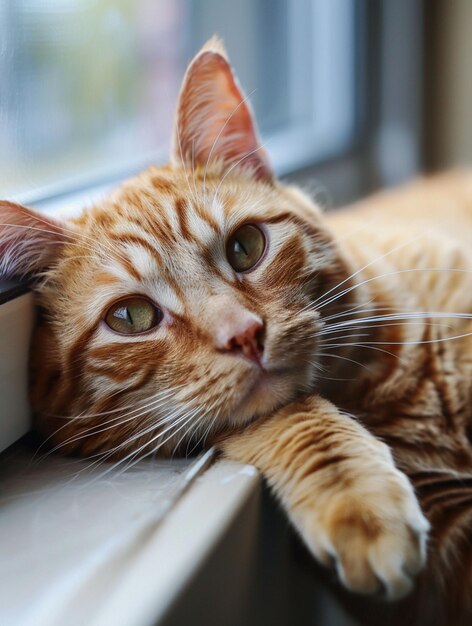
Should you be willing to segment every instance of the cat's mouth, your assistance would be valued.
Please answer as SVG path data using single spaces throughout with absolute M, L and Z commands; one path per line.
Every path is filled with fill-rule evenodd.
M 306 374 L 298 367 L 281 367 L 268 369 L 262 368 L 253 368 L 250 382 L 234 410 L 232 418 L 241 423 L 260 416 L 267 415 L 297 398 L 304 393 Z

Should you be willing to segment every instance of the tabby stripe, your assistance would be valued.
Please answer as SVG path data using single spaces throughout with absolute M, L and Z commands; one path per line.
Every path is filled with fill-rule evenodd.
M 187 202 L 184 198 L 180 197 L 175 202 L 175 211 L 178 219 L 180 231 L 183 238 L 189 241 L 194 241 L 194 237 L 189 227 L 187 217 Z
M 424 497 L 420 494 L 422 504 L 427 510 L 439 505 L 443 508 L 448 507 L 454 507 L 463 502 L 467 503 L 468 502 L 472 503 L 472 493 L 462 493 L 457 488 L 449 492 L 442 492 L 428 495 L 427 497 Z
M 441 510 L 437 519 L 434 519 L 433 525 L 434 531 L 434 540 L 437 546 L 442 546 L 447 540 L 449 534 L 457 533 L 461 526 L 465 532 L 470 532 L 470 524 L 472 520 L 472 513 L 471 509 L 465 510 L 463 508 Z M 465 519 L 466 523 L 463 523 Z
M 100 413 L 115 408 L 119 408 L 119 402 L 122 397 L 127 400 L 129 405 L 129 393 L 136 391 L 142 391 L 143 387 L 149 383 L 155 374 L 155 366 L 148 366 L 144 371 L 140 378 L 132 384 L 127 387 L 122 389 L 118 392 L 114 393 L 112 397 L 105 397 L 94 405 L 93 409 L 95 413 Z M 136 400 L 136 407 L 139 408 L 139 402 Z
M 302 481 L 309 476 L 322 471 L 330 467 L 335 466 L 336 473 L 338 476 L 341 469 L 342 462 L 343 463 L 350 458 L 342 454 L 337 454 L 332 456 L 326 456 L 322 458 L 316 458 L 314 459 L 306 465 L 302 465 L 294 474 L 294 479 L 297 481 Z
M 75 398 L 82 388 L 83 380 L 83 372 L 85 365 L 86 349 L 96 331 L 96 326 L 93 326 L 81 334 L 77 340 L 72 345 L 67 354 L 67 364 L 65 370 L 63 371 L 64 385 L 58 389 L 59 403 L 66 402 L 68 398 Z
M 109 238 L 120 243 L 130 243 L 139 246 L 143 247 L 149 254 L 157 259 L 161 264 L 162 262 L 161 257 L 156 247 L 152 246 L 146 239 L 140 236 L 133 233 L 127 233 L 119 234 L 111 233 Z
M 221 231 L 218 223 L 209 212 L 204 211 L 202 207 L 197 203 L 193 207 L 199 217 L 209 225 L 216 234 L 220 234 Z
M 150 182 L 155 189 L 163 193 L 168 194 L 172 193 L 174 191 L 175 187 L 173 183 L 167 179 L 166 179 L 161 176 L 155 175 L 150 178 Z
M 442 489 L 446 490 L 453 489 L 457 487 L 467 487 L 472 488 L 472 476 L 457 478 L 446 478 L 443 480 L 438 481 L 437 479 L 431 478 L 431 481 L 418 483 L 414 476 L 411 477 L 420 493 L 426 495 L 438 489 Z

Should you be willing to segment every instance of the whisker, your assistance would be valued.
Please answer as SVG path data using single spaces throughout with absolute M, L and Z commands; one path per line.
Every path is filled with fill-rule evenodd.
M 108 257 L 111 253 L 117 256 L 119 259 L 126 260 L 126 257 L 118 250 L 105 245 L 101 242 L 96 241 L 81 234 L 77 234 L 73 237 L 64 233 L 21 224 L 0 223 L 0 226 L 57 235 L 68 240 L 67 243 L 68 246 L 76 246 L 83 249 L 84 248 L 90 252 L 91 256 L 97 256 L 97 252 L 102 248 L 101 252 Z M 17 250 L 23 245 L 23 242 L 14 237 L 7 238 L 7 250 L 2 260 L 1 265 L 4 270 L 0 269 L 0 276 L 5 271 L 4 267 L 10 258 L 18 254 Z M 82 241 L 81 238 L 91 239 L 95 246 Z M 64 245 L 60 242 L 55 241 L 47 243 L 49 245 Z M 85 256 L 84 258 L 89 258 Z
M 363 345 L 366 347 L 374 345 L 422 345 L 439 343 L 443 343 L 449 341 L 460 339 L 467 337 L 472 336 L 472 332 L 457 335 L 448 337 L 442 337 L 434 339 L 426 340 L 421 340 L 401 341 L 397 342 L 393 341 L 379 341 L 365 342 Z M 352 345 L 350 344 L 343 344 L 346 345 Z
M 205 441 L 205 439 L 208 435 L 211 430 L 216 419 L 219 415 L 218 409 L 215 413 L 215 415 L 206 429 L 204 429 L 203 433 L 199 440 L 195 443 L 190 452 L 190 453 L 188 449 L 192 438 L 197 434 L 199 425 L 200 425 L 202 420 L 199 420 L 198 424 L 194 427 L 194 434 L 189 439 L 186 450 L 186 457 L 190 454 L 196 449 L 202 440 Z M 203 419 L 207 418 L 209 413 L 211 413 L 216 405 L 219 403 L 219 398 L 208 407 L 203 415 Z M 180 441 L 175 447 L 172 454 L 173 456 L 179 445 L 180 445 Z M 204 436 L 206 432 L 206 437 Z
M 255 93 L 256 89 L 251 92 L 236 105 L 231 112 L 220 129 L 214 141 L 213 142 L 206 161 L 204 169 L 203 182 L 204 198 L 204 202 L 206 206 L 206 179 L 208 166 L 210 162 L 214 150 L 223 132 L 232 118 L 239 108 L 247 102 L 251 96 Z
M 129 446 L 130 442 L 143 437 L 157 428 L 155 424 L 151 424 L 153 425 L 139 431 L 125 441 L 114 447 L 100 453 L 89 456 L 88 459 L 96 459 L 86 467 L 79 471 L 79 474 L 85 471 L 89 471 L 92 467 L 101 465 L 117 452 L 118 452 L 123 448 Z M 185 418 L 186 414 L 181 418 L 177 419 L 176 422 L 169 426 L 152 438 L 136 449 L 133 450 L 124 457 L 120 459 L 110 467 L 103 473 L 93 479 L 93 480 L 100 479 L 118 467 L 123 462 L 129 459 L 130 457 L 140 453 L 144 448 L 152 443 L 155 439 L 160 437 L 173 428 Z
M 397 358 L 400 362 L 403 359 L 398 355 L 388 351 L 366 343 L 345 343 L 335 344 L 328 344 L 324 346 L 325 348 L 342 347 L 351 347 L 349 346 L 355 347 L 364 348 L 378 351 L 387 354 L 392 357 Z M 380 345 L 391 345 L 395 342 L 385 342 Z
M 323 316 L 322 321 L 326 322 L 330 321 L 344 317 L 351 317 L 354 312 L 355 315 L 367 313 L 380 313 L 383 311 L 388 311 L 389 313 L 402 312 L 408 312 L 408 310 L 403 307 L 386 306 L 382 307 L 374 307 L 363 309 L 359 308 L 367 303 L 362 303 L 353 308 L 328 316 Z M 373 299 L 367 304 L 371 304 L 374 300 Z M 347 305 L 338 305 L 341 306 L 351 306 L 346 304 Z
M 257 147 L 246 154 L 231 166 L 225 173 L 219 183 L 213 196 L 213 204 L 217 197 L 222 184 L 228 175 L 244 160 L 256 152 L 264 148 L 266 144 L 262 144 L 262 145 Z
M 468 270 L 457 269 L 451 268 L 410 268 L 412 269 L 396 270 L 372 277 L 364 280 L 352 286 L 341 291 L 340 293 L 336 294 L 327 300 L 321 302 L 316 308 L 318 311 L 331 303 L 356 289 L 357 289 L 376 280 L 387 277 L 407 273 L 428 271 L 460 273 L 472 273 Z M 312 304 L 315 305 L 316 301 Z
M 372 373 L 372 370 L 365 364 L 357 361 L 351 358 L 340 355 L 328 353 L 321 352 L 317 352 L 317 356 L 332 358 L 336 358 L 350 362 L 355 364 L 366 369 L 370 373 Z M 323 346 L 326 347 L 328 348 L 332 346 L 327 345 L 329 346 Z
M 180 124 L 178 120 L 176 124 L 176 128 L 178 143 L 182 166 L 187 183 L 188 188 L 190 196 L 192 197 L 195 204 L 199 203 L 198 202 L 198 198 L 193 193 L 190 183 L 188 171 L 186 161 L 184 158 L 180 130 Z
M 74 416 L 66 416 L 48 413 L 47 416 L 59 419 L 75 420 L 82 419 L 87 419 L 97 417 L 106 416 L 112 414 L 121 412 L 128 409 L 132 409 L 136 408 L 136 403 L 135 403 L 102 412 L 84 414 L 84 413 Z M 137 408 L 136 410 L 150 406 L 154 401 L 156 399 L 164 395 L 170 394 L 185 388 L 184 384 L 164 389 L 157 392 L 150 397 L 154 398 L 149 403 Z M 124 390 L 120 388 L 113 394 L 111 396 L 121 393 Z
M 154 441 L 159 440 L 164 434 L 170 430 L 170 435 L 163 440 L 158 442 L 158 445 L 151 451 L 147 453 L 142 457 L 139 457 L 139 460 L 153 454 L 185 427 L 186 427 L 200 409 L 198 408 L 185 414 L 169 427 L 160 432 L 142 445 L 136 450 L 134 450 L 116 463 L 112 468 L 108 468 L 100 477 L 101 479 L 110 472 L 114 470 L 125 461 L 131 457 L 137 455 Z M 138 461 L 133 461 L 132 465 L 126 465 L 124 469 L 121 469 L 116 476 L 120 476 L 125 471 L 134 465 Z M 175 426 L 180 425 L 179 428 L 175 429 Z
M 74 435 L 57 445 L 39 458 L 41 460 L 65 446 L 78 441 L 84 438 L 93 436 L 110 429 L 119 427 L 126 423 L 133 421 L 156 410 L 176 392 L 173 388 L 164 392 L 159 392 L 159 396 L 149 403 L 143 406 L 138 406 L 123 416 L 124 408 L 113 410 L 113 412 L 118 411 L 122 412 L 119 416 L 91 426 L 82 435 Z M 66 423 L 59 428 L 46 439 L 42 443 L 36 452 L 33 458 L 34 459 L 41 448 L 49 440 L 60 432 L 64 428 L 70 424 Z M 101 414 L 94 414 L 96 416 Z
M 421 238 L 424 234 L 420 234 L 404 243 L 396 246 L 392 249 L 386 253 L 377 257 L 354 272 L 349 276 L 333 287 L 326 292 L 314 301 L 313 304 L 315 305 L 321 300 L 347 282 L 348 282 L 354 278 L 366 269 L 371 266 L 375 263 L 387 257 L 397 251 L 402 249 Z
M 356 318 L 333 324 L 332 327 L 341 328 L 346 328 L 350 326 L 355 326 L 362 322 L 369 323 L 386 321 L 417 320 L 415 319 L 424 320 L 424 324 L 431 323 L 426 321 L 428 319 L 459 319 L 472 320 L 472 314 L 466 313 L 445 312 L 437 311 L 410 311 L 412 312 L 385 314 L 386 315 L 371 316 L 364 318 Z
M 95 246 L 102 247 L 106 252 L 107 248 L 109 252 L 116 252 L 111 246 L 103 244 L 103 242 L 99 241 L 95 238 L 89 237 L 81 232 L 68 227 L 66 224 L 61 222 L 60 225 L 60 232 L 56 233 L 66 237 L 65 232 L 72 234 L 72 237 L 68 236 L 69 238 L 73 238 L 81 240 L 86 240 L 91 241 L 94 245 L 93 249 L 95 250 Z M 36 214 L 34 218 L 35 220 L 45 224 L 46 226 L 50 226 L 50 222 L 40 216 Z M 29 212 L 26 209 L 22 212 L 29 218 Z M 50 231 L 44 231 L 44 229 L 38 229 L 44 232 L 52 232 Z M 19 208 L 23 210 L 23 207 L 19 206 Z M 56 231 L 53 231 L 54 234 Z
M 386 327 L 411 326 L 417 325 L 438 328 L 452 328 L 451 324 L 445 324 L 438 322 L 426 322 L 422 320 L 415 321 L 407 319 L 408 320 L 382 324 L 380 323 L 366 324 L 361 324 L 357 326 L 349 326 L 349 330 L 360 330 L 384 328 Z M 344 325 L 333 328 L 326 327 L 315 333 L 314 336 L 323 337 L 327 335 L 334 334 L 345 331 L 347 327 Z

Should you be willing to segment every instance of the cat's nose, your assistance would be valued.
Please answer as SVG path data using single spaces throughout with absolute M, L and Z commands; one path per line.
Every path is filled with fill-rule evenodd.
M 248 316 L 227 327 L 220 335 L 217 347 L 223 351 L 242 355 L 261 366 L 261 360 L 263 356 L 264 346 L 263 341 L 264 325 L 261 319 L 253 314 L 249 314 Z

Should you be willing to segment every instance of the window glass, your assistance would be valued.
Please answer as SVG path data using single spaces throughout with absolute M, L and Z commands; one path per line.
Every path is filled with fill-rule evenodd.
M 267 149 L 280 169 L 285 170 L 347 149 L 354 135 L 355 0 L 104 0 L 0 0 L 0 196 L 40 197 L 65 188 L 78 189 L 104 179 L 117 178 L 148 163 L 166 160 L 175 103 L 186 63 L 208 37 L 215 33 L 223 38 L 240 79 L 253 102 Z

